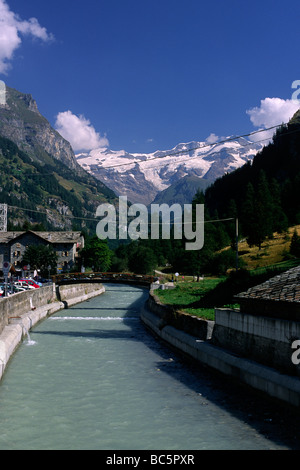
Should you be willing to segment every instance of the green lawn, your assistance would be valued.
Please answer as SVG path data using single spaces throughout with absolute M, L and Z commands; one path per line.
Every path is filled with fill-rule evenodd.
M 171 305 L 177 309 L 196 316 L 210 320 L 214 320 L 214 304 L 201 307 L 199 304 L 206 294 L 215 289 L 217 285 L 225 279 L 223 276 L 219 278 L 205 278 L 198 282 L 178 282 L 175 289 L 156 290 L 155 293 L 164 304 Z
M 242 270 L 236 272 L 232 272 L 228 277 L 208 277 L 198 282 L 184 281 L 177 282 L 175 289 L 156 290 L 155 293 L 158 296 L 162 303 L 173 306 L 175 310 L 180 310 L 193 315 L 210 320 L 214 320 L 214 312 L 216 307 L 222 307 L 239 308 L 239 305 L 234 303 L 234 295 L 245 291 L 251 287 L 258 285 L 276 275 L 289 269 L 295 265 L 299 265 L 299 260 L 278 263 L 274 265 L 251 270 L 252 271 Z

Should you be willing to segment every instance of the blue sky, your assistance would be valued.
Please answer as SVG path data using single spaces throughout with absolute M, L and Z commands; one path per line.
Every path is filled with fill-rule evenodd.
M 292 98 L 292 83 L 300 78 L 299 45 L 300 0 L 254 0 L 250 1 L 222 0 L 208 1 L 194 0 L 84 0 L 0 0 L 0 77 L 7 85 L 26 93 L 31 93 L 37 101 L 40 112 L 71 141 L 75 151 L 105 145 L 114 150 L 124 149 L 130 152 L 150 152 L 170 149 L 182 142 L 211 140 L 227 136 L 243 134 L 283 122 L 296 110 L 297 104 Z

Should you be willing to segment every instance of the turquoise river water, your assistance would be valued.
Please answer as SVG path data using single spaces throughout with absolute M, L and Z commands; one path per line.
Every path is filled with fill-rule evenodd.
M 0 383 L 0 449 L 46 449 L 100 449 L 110 450 L 159 449 L 175 450 L 230 449 L 284 449 L 297 448 L 298 422 L 290 421 L 289 410 L 280 410 L 261 397 L 233 384 L 230 380 L 212 373 L 201 366 L 185 359 L 152 336 L 140 321 L 139 313 L 148 295 L 147 289 L 126 285 L 107 284 L 105 294 L 58 313 L 37 325 L 30 333 L 30 343 L 26 338 L 12 358 Z

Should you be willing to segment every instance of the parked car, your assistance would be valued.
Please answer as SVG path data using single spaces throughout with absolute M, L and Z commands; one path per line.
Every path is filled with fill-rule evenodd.
M 21 282 L 25 282 L 29 287 L 38 288 L 41 286 L 35 281 L 31 279 L 20 279 Z
M 25 289 L 35 289 L 35 287 L 31 284 L 28 283 L 26 279 L 20 279 L 19 281 L 15 282 L 15 284 L 16 286 L 25 287 Z
M 28 289 L 30 288 L 19 285 L 14 284 L 13 287 L 13 293 L 23 292 L 27 290 L 30 290 Z M 11 290 L 10 287 L 9 289 Z
M 25 290 L 34 289 L 34 287 L 33 286 L 29 286 L 26 282 L 22 281 L 16 281 L 15 280 L 14 285 L 17 287 L 25 289 Z
M 39 281 L 35 279 L 30 277 L 31 278 L 27 278 L 24 280 L 29 281 L 36 284 L 40 287 L 42 287 L 42 283 Z

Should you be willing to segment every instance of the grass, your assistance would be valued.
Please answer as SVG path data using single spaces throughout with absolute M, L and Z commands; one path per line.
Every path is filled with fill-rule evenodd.
M 300 225 L 289 228 L 287 232 L 283 233 L 274 233 L 273 238 L 265 241 L 262 245 L 261 250 L 257 247 L 249 247 L 246 241 L 239 242 L 239 249 L 240 257 L 244 262 L 247 268 L 251 270 L 254 269 L 266 267 L 280 263 L 285 261 L 289 252 L 291 239 L 296 228 L 298 235 L 300 235 Z
M 215 277 L 207 277 L 197 282 L 193 282 L 191 277 L 185 276 L 184 281 L 180 277 L 175 289 L 166 290 L 158 290 L 155 292 L 162 302 L 184 312 L 209 320 L 214 320 L 215 307 L 238 307 L 233 300 L 233 296 L 238 293 L 242 292 L 253 286 L 257 285 L 274 276 L 295 266 L 299 265 L 300 261 L 289 256 L 291 239 L 295 228 L 300 236 L 300 225 L 294 227 L 290 227 L 286 233 L 275 233 L 272 239 L 266 241 L 262 246 L 260 250 L 256 247 L 249 247 L 246 241 L 239 242 L 239 251 L 240 257 L 244 262 L 244 269 L 236 273 L 234 270 L 229 276 Z
M 200 300 L 205 298 L 208 293 L 216 288 L 219 283 L 225 280 L 224 276 L 219 278 L 205 278 L 198 282 L 194 282 L 180 281 L 176 283 L 176 288 L 174 289 L 156 290 L 155 293 L 163 303 L 173 306 L 176 309 L 209 320 L 214 320 L 214 306 L 206 306 L 204 307 L 198 306 Z

